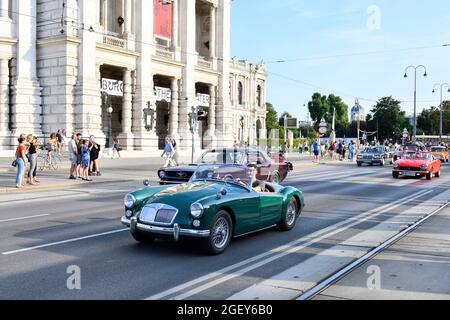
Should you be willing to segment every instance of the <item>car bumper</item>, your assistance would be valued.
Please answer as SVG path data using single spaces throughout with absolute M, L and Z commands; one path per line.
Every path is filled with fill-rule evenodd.
M 397 170 L 393 170 L 394 173 L 397 173 L 403 176 L 410 176 L 412 177 L 425 176 L 430 173 L 428 172 L 430 171 L 418 171 L 420 170 L 414 171 Z
M 138 231 L 154 235 L 174 236 L 173 237 L 176 242 L 180 236 L 186 237 L 197 238 L 207 238 L 210 234 L 210 230 L 204 230 L 184 229 L 180 228 L 178 224 L 176 224 L 172 227 L 164 227 L 152 225 L 145 224 L 138 222 L 136 218 L 132 218 L 130 221 L 130 228 L 134 231 Z
M 131 226 L 131 220 L 129 219 L 125 216 L 124 216 L 122 217 L 121 218 L 121 223 L 126 226 L 129 227 Z
M 382 160 L 384 159 L 375 159 L 371 160 L 365 159 L 358 159 L 357 162 L 360 163 L 370 163 L 368 164 L 373 163 L 382 163 Z

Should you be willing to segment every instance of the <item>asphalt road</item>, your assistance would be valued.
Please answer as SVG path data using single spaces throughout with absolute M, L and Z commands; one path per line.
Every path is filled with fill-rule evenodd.
M 0 195 L 0 299 L 266 299 L 292 299 L 355 257 L 359 256 L 432 210 L 447 198 L 450 185 L 450 166 L 443 167 L 441 178 L 431 181 L 412 179 L 392 180 L 390 167 L 367 167 L 357 168 L 355 164 L 346 163 L 315 166 L 310 165 L 297 169 L 284 184 L 295 186 L 304 192 L 306 207 L 295 229 L 285 234 L 274 229 L 235 239 L 223 256 L 204 256 L 197 241 L 186 240 L 179 243 L 161 240 L 149 245 L 137 244 L 126 229 L 121 226 L 119 219 L 123 212 L 123 197 L 128 191 L 142 186 L 137 182 L 127 181 L 96 186 L 86 186 L 82 189 L 60 190 L 29 194 Z M 69 266 L 79 266 L 81 290 L 68 290 L 67 283 Z

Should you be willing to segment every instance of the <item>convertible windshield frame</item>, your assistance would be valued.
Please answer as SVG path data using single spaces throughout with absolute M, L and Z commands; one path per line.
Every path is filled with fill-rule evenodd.
M 203 165 L 198 168 L 192 176 L 188 183 L 203 182 L 216 182 L 235 185 L 250 191 L 252 190 L 252 185 L 254 181 L 255 174 L 255 169 L 240 165 Z M 209 176 L 198 177 L 198 173 L 207 173 Z M 219 178 L 210 177 L 211 174 L 219 175 Z M 234 180 L 226 179 L 227 175 L 230 175 Z M 233 173 L 234 175 L 238 174 L 238 176 L 234 178 Z M 227 174 L 227 169 L 231 172 Z M 240 182 L 236 181 L 238 178 Z M 245 180 L 241 180 L 242 177 Z M 241 170 L 239 173 L 239 168 Z
M 218 150 L 211 150 L 204 153 L 196 162 L 198 164 L 208 164 L 225 165 L 238 164 L 242 163 L 246 153 L 240 150 L 228 149 L 220 149 Z M 209 155 L 214 155 L 212 154 L 217 154 L 217 157 L 221 157 L 220 162 L 214 162 L 204 161 L 204 158 Z M 229 158 L 230 153 L 233 159 L 229 159 Z

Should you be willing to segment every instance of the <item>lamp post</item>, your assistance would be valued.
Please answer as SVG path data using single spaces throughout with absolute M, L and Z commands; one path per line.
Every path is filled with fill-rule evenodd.
M 109 122 L 109 126 L 108 143 L 108 147 L 111 148 L 112 136 L 112 117 L 113 109 L 111 105 L 107 108 Z
M 192 147 L 191 162 L 194 163 L 195 151 L 195 133 L 197 132 L 198 118 L 198 107 L 193 106 L 189 115 L 190 126 L 190 130 L 192 135 Z
M 414 124 L 413 135 L 413 140 L 414 144 L 416 142 L 417 126 L 417 71 L 419 68 L 423 68 L 425 72 L 423 77 L 427 77 L 427 70 L 425 66 L 423 65 L 420 65 L 416 66 L 408 66 L 405 70 L 404 78 L 407 78 L 409 69 L 414 69 L 414 116 L 413 120 Z
M 449 94 L 450 92 L 450 85 L 447 83 L 441 83 L 439 84 L 435 84 L 435 85 L 432 92 L 435 93 L 436 87 L 440 87 L 440 124 L 439 139 L 439 143 L 442 143 L 443 129 L 443 88 L 446 87 L 447 87 Z

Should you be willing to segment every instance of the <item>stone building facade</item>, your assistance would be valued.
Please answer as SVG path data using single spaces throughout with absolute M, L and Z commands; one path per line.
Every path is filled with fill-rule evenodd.
M 198 147 L 230 146 L 235 142 L 247 142 L 253 145 L 259 136 L 265 136 L 265 124 L 266 112 L 265 101 L 267 72 L 263 63 L 255 64 L 230 58 L 230 0 L 0 0 L 0 148 L 8 149 L 16 145 L 16 137 L 22 133 L 32 133 L 44 139 L 59 129 L 66 129 L 68 133 L 78 132 L 85 136 L 95 135 L 98 141 L 105 143 L 113 136 L 119 138 L 124 148 L 133 151 L 161 149 L 168 134 L 178 140 L 182 150 L 191 148 L 190 113 L 194 106 L 199 108 L 200 116 L 195 140 Z M 104 95 L 101 91 L 102 78 L 122 83 L 121 96 Z

